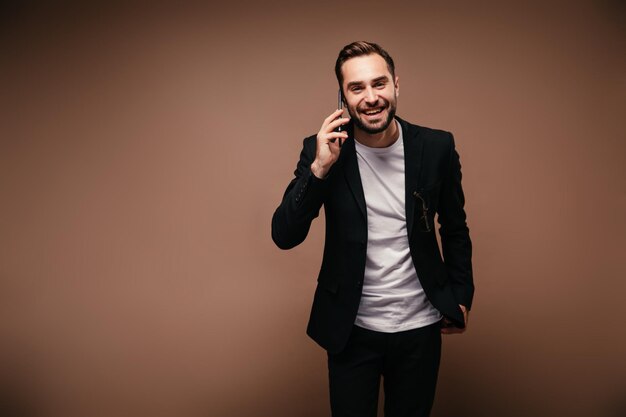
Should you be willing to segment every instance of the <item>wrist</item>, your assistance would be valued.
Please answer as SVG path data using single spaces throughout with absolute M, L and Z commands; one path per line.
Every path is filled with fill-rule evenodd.
M 327 172 L 328 171 L 323 168 L 322 167 L 316 159 L 311 165 L 310 167 L 311 171 L 316 177 L 320 179 L 324 179 L 326 176 Z

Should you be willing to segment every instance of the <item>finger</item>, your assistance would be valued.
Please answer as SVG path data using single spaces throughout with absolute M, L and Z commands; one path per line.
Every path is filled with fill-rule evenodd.
M 322 126 L 326 125 L 338 117 L 343 113 L 343 109 L 337 109 L 327 117 L 325 118 Z
M 325 128 L 325 130 L 330 131 L 334 130 L 340 126 L 343 125 L 347 124 L 350 120 L 350 118 L 336 118 L 338 119 L 334 120 L 328 124 Z
M 340 151 L 342 138 L 338 138 L 338 141 L 337 139 L 333 139 L 328 143 L 329 149 L 330 147 L 331 152 L 335 153 Z
M 441 331 L 442 334 L 457 334 L 462 333 L 466 330 L 454 327 L 445 327 L 447 328 L 442 328 Z
M 322 135 L 320 139 L 324 142 L 329 143 L 327 142 L 334 142 L 336 138 L 337 139 L 339 138 L 343 139 L 347 139 L 347 132 L 339 132 L 333 131 L 323 135 Z

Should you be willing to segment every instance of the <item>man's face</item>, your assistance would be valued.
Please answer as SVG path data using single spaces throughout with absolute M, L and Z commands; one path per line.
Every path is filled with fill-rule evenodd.
M 384 59 L 378 53 L 349 59 L 342 64 L 343 83 L 342 87 L 348 111 L 356 126 L 367 133 L 372 134 L 383 132 L 389 125 L 395 115 L 399 88 L 398 77 L 393 78 Z

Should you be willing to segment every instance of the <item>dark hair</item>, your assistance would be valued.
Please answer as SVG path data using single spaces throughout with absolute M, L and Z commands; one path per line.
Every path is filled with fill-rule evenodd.
M 338 56 L 335 66 L 335 72 L 340 88 L 342 88 L 343 78 L 341 68 L 345 61 L 355 57 L 363 56 L 373 54 L 378 54 L 386 61 L 388 69 L 394 79 L 395 77 L 395 67 L 392 57 L 381 47 L 374 43 L 363 41 L 357 41 L 343 47 Z

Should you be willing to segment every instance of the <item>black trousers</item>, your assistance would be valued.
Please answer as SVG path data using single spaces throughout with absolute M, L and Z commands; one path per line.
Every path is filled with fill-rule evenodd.
M 385 417 L 428 417 L 433 404 L 441 353 L 441 344 L 440 321 L 429 326 L 396 333 L 382 333 L 355 326 L 345 349 L 337 354 L 328 354 L 328 360 L 331 408 L 333 417 L 376 417 L 381 376 L 384 384 L 384 402 Z

